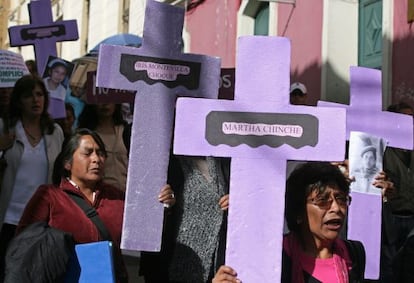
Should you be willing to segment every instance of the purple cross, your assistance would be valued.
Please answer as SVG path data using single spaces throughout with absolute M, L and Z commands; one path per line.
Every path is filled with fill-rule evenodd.
M 121 46 L 101 45 L 98 61 L 97 86 L 118 89 L 136 90 L 130 155 L 128 172 L 125 210 L 121 246 L 123 250 L 138 251 L 160 251 L 164 208 L 157 200 L 158 192 L 166 183 L 173 128 L 175 103 L 177 96 L 192 96 L 212 98 L 217 98 L 220 78 L 220 59 L 212 57 L 182 53 L 182 41 L 181 37 L 184 19 L 184 9 L 151 0 L 147 2 L 142 46 L 138 48 Z
M 381 71 L 362 67 L 351 66 L 350 69 L 350 105 L 339 104 L 329 102 L 319 101 L 317 106 L 324 106 L 345 108 L 347 112 L 347 138 L 349 141 L 349 135 L 351 131 L 356 131 L 365 132 L 375 136 L 385 138 L 390 146 L 407 149 L 413 149 L 413 124 L 412 117 L 402 114 L 382 111 L 382 94 Z
M 30 24 L 28 25 L 14 26 L 9 28 L 10 45 L 13 47 L 30 45 L 34 45 L 37 67 L 40 74 L 44 71 L 49 56 L 53 56 L 57 57 L 56 43 L 62 41 L 69 41 L 79 39 L 76 20 L 60 21 L 53 22 L 53 20 L 50 0 L 34 1 L 32 0 L 28 5 L 29 10 Z
M 289 104 L 290 45 L 289 39 L 278 37 L 257 37 L 240 37 L 238 45 L 235 91 L 235 101 L 178 98 L 176 110 L 176 123 L 174 137 L 174 153 L 183 155 L 231 157 L 230 190 L 230 202 L 227 238 L 226 263 L 236 269 L 242 282 L 279 282 L 281 275 L 281 264 L 286 173 L 286 160 L 343 160 L 345 152 L 345 112 L 332 109 L 306 106 L 294 106 Z
M 347 140 L 351 131 L 356 131 L 365 132 L 378 137 L 384 138 L 390 146 L 408 149 L 413 149 L 413 124 L 412 117 L 402 114 L 382 111 L 382 98 L 381 71 L 377 70 L 360 67 L 350 67 L 350 105 L 346 105 L 320 101 L 318 102 L 318 106 L 329 106 L 345 108 L 347 112 Z M 365 275 L 366 279 L 378 279 L 379 275 L 380 267 L 381 235 L 381 219 L 382 203 L 381 196 L 375 195 L 370 195 L 354 192 L 352 192 L 353 200 L 349 210 L 348 231 L 348 238 L 352 239 L 359 240 L 364 244 L 367 256 Z M 367 221 L 369 221 L 369 233 L 367 233 Z

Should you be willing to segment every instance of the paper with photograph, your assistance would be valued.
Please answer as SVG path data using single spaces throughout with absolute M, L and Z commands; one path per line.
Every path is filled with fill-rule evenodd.
M 374 186 L 372 184 L 376 175 L 382 171 L 383 154 L 385 150 L 385 145 L 386 143 L 384 139 L 361 132 L 350 132 L 349 149 L 349 164 L 350 176 L 355 179 L 351 184 L 351 191 L 363 193 L 374 194 L 381 195 L 381 189 Z
M 48 112 L 51 114 L 52 118 L 57 119 L 66 117 L 65 102 L 66 94 L 67 90 L 68 82 L 72 73 L 73 68 L 74 64 L 68 61 L 53 56 L 49 56 L 46 68 L 43 75 L 43 79 L 46 87 L 49 93 L 49 103 Z

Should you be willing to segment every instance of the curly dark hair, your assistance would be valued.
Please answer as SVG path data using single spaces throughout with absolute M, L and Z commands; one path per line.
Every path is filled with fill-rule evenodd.
M 45 85 L 41 78 L 37 76 L 29 74 L 22 77 L 16 82 L 11 95 L 8 122 L 9 126 L 13 127 L 16 125 L 17 121 L 21 119 L 22 115 L 21 110 L 21 98 L 26 95 L 32 92 L 36 86 L 40 87 L 45 96 L 43 111 L 40 118 L 40 123 L 41 129 L 43 134 L 52 134 L 55 128 L 54 125 L 54 121 L 51 117 L 48 112 L 49 100 L 49 95 Z
M 298 223 L 298 218 L 303 218 L 306 213 L 306 201 L 308 196 L 314 191 L 321 195 L 328 187 L 334 187 L 347 194 L 349 194 L 349 185 L 348 181 L 338 167 L 328 162 L 309 162 L 300 165 L 291 173 L 286 184 L 285 207 L 285 216 L 289 230 L 295 232 L 299 232 L 300 226 Z

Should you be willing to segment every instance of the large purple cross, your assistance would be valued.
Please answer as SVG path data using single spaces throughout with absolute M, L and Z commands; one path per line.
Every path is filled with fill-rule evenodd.
M 39 73 L 43 73 L 49 56 L 53 56 L 57 57 L 56 43 L 62 41 L 67 41 L 76 40 L 79 38 L 76 20 L 60 21 L 53 22 L 51 4 L 51 0 L 31 1 L 28 5 L 30 21 L 29 25 L 14 26 L 9 28 L 10 45 L 13 47 L 30 45 L 34 45 L 37 66 Z
M 306 106 L 293 106 L 289 104 L 290 45 L 289 39 L 278 37 L 241 37 L 238 42 L 235 93 L 235 101 L 178 98 L 176 110 L 176 123 L 174 137 L 174 153 L 183 155 L 231 157 L 230 190 L 230 202 L 227 239 L 226 263 L 236 269 L 242 282 L 279 282 L 281 275 L 281 264 L 286 173 L 286 160 L 343 160 L 345 152 L 345 112 L 332 109 Z
M 160 251 L 164 208 L 157 200 L 158 192 L 166 183 L 173 128 L 175 103 L 177 96 L 191 96 L 213 98 L 217 98 L 220 78 L 220 59 L 212 57 L 182 53 L 182 31 L 184 19 L 184 9 L 150 0 L 146 7 L 143 40 L 142 46 L 138 48 L 119 46 L 101 45 L 99 53 L 97 80 L 97 86 L 118 89 L 136 90 L 131 145 L 127 183 L 126 201 L 121 248 L 130 251 Z
M 327 106 L 345 108 L 347 112 L 347 140 L 351 131 L 359 131 L 383 138 L 393 147 L 409 149 L 413 149 L 413 126 L 412 117 L 402 114 L 382 111 L 382 96 L 381 71 L 377 70 L 360 67 L 350 67 L 350 105 L 346 105 L 320 101 L 318 102 L 318 106 Z M 349 210 L 348 231 L 348 238 L 359 240 L 364 244 L 367 256 L 367 261 L 365 275 L 366 279 L 375 279 L 379 278 L 380 264 L 381 238 L 381 221 L 382 201 L 381 196 L 352 192 L 353 200 Z M 368 221 L 370 233 L 367 233 L 367 225 Z

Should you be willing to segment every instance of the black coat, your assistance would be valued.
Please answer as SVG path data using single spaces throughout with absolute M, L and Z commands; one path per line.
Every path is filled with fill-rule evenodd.
M 27 227 L 11 241 L 7 251 L 6 258 L 5 283 L 53 283 L 64 282 L 64 278 L 66 273 L 67 265 L 71 257 L 75 255 L 75 244 L 71 234 L 65 232 L 51 227 L 44 222 L 36 222 Z

